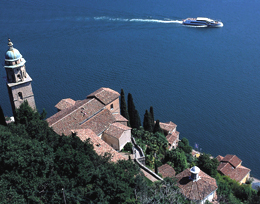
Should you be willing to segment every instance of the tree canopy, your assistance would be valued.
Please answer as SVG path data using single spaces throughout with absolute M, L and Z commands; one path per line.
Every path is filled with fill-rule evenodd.
M 0 161 L 0 191 L 1 203 L 63 203 L 65 198 L 67 203 L 135 203 L 135 191 L 143 177 L 138 166 L 131 161 L 127 160 L 118 161 L 116 164 L 109 161 L 111 157 L 109 154 L 102 156 L 97 155 L 93 148 L 92 144 L 87 140 L 83 143 L 75 134 L 68 136 L 59 136 L 49 127 L 46 121 L 42 120 L 43 115 L 31 109 L 29 105 L 25 101 L 16 112 L 15 117 L 16 121 L 7 126 L 0 126 L 0 150 L 1 154 Z

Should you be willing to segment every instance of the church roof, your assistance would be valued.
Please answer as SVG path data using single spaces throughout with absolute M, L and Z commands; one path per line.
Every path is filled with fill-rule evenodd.
M 119 93 L 109 88 L 105 88 L 103 87 L 101 88 L 87 96 L 87 98 L 95 98 L 97 99 L 105 105 L 109 104 L 110 103 L 119 97 L 120 95 Z
M 130 130 L 131 130 L 131 128 L 120 123 L 116 122 L 116 123 L 111 124 L 109 128 L 105 131 L 105 133 L 114 137 L 118 139 L 120 138 L 125 131 Z
M 87 140 L 85 139 L 90 139 L 90 143 L 92 143 L 94 148 L 94 149 L 98 155 L 104 156 L 106 152 L 111 154 L 111 160 L 112 162 L 116 162 L 119 160 L 126 160 L 126 158 L 124 157 L 116 151 L 109 145 L 96 135 L 92 130 L 88 129 L 75 129 L 77 130 L 72 130 L 72 132 L 76 132 L 78 137 L 83 141 Z
M 118 113 L 113 113 L 113 115 L 116 121 L 119 122 L 127 122 L 128 120 L 120 114 Z
M 74 105 L 75 105 L 76 102 L 72 99 L 68 98 L 67 99 L 63 99 L 57 104 L 55 106 L 58 110 L 62 110 L 70 107 Z
M 79 128 L 81 124 L 85 123 L 85 122 L 96 114 L 103 110 L 104 106 L 102 103 L 95 99 L 83 99 L 85 100 L 75 102 L 75 105 L 68 108 L 62 110 L 52 116 L 46 120 L 48 122 L 49 126 L 53 128 L 55 132 L 61 135 L 63 132 L 65 135 L 69 135 L 71 129 L 75 129 Z

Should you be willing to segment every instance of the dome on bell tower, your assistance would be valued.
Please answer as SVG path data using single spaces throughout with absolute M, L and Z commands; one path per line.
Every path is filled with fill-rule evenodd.
M 10 39 L 7 40 L 9 41 L 8 44 L 9 48 L 6 53 L 5 55 L 5 59 L 9 60 L 7 61 L 11 60 L 9 61 L 13 60 L 17 60 L 21 58 L 22 58 L 22 56 L 18 50 L 14 48 L 13 49 L 13 44 Z

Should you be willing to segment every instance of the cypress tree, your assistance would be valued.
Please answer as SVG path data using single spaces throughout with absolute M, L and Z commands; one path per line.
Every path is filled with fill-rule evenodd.
M 159 121 L 160 120 L 156 120 L 155 127 L 154 125 L 153 133 L 160 132 L 158 133 L 163 133 L 163 132 L 160 126 Z
M 129 116 L 126 103 L 125 98 L 124 90 L 122 88 L 121 91 L 121 96 L 120 101 L 121 111 L 121 115 L 127 119 L 128 121 L 127 125 L 130 126 L 129 117 Z
M 154 113 L 153 108 L 154 107 L 150 106 L 150 110 L 151 120 L 152 128 L 154 128 L 154 120 L 155 122 L 154 117 Z
M 153 126 L 152 122 L 151 115 L 148 111 L 147 109 L 144 116 L 143 126 L 146 131 L 153 132 Z
M 1 105 L 0 108 L 0 125 L 8 126 L 7 125 L 5 119 L 5 118 Z
M 129 119 L 130 125 L 132 128 L 134 114 L 133 107 L 134 103 L 133 105 L 133 99 L 131 93 L 128 93 L 128 97 L 127 101 L 128 105 L 128 109 Z
M 140 117 L 138 112 L 135 108 L 135 105 L 134 104 L 132 95 L 129 92 L 128 97 L 128 109 L 130 124 L 132 128 L 139 128 L 141 126 L 141 122 Z
M 133 128 L 139 128 L 141 126 L 141 122 L 139 114 L 137 110 L 135 108 L 134 115 L 134 123 L 132 127 Z

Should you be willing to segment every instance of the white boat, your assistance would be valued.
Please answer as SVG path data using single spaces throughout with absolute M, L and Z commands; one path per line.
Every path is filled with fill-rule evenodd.
M 188 18 L 183 20 L 183 25 L 197 26 L 210 27 L 223 27 L 223 23 L 220 21 L 213 20 L 209 18 L 203 17 L 199 17 L 195 18 Z

